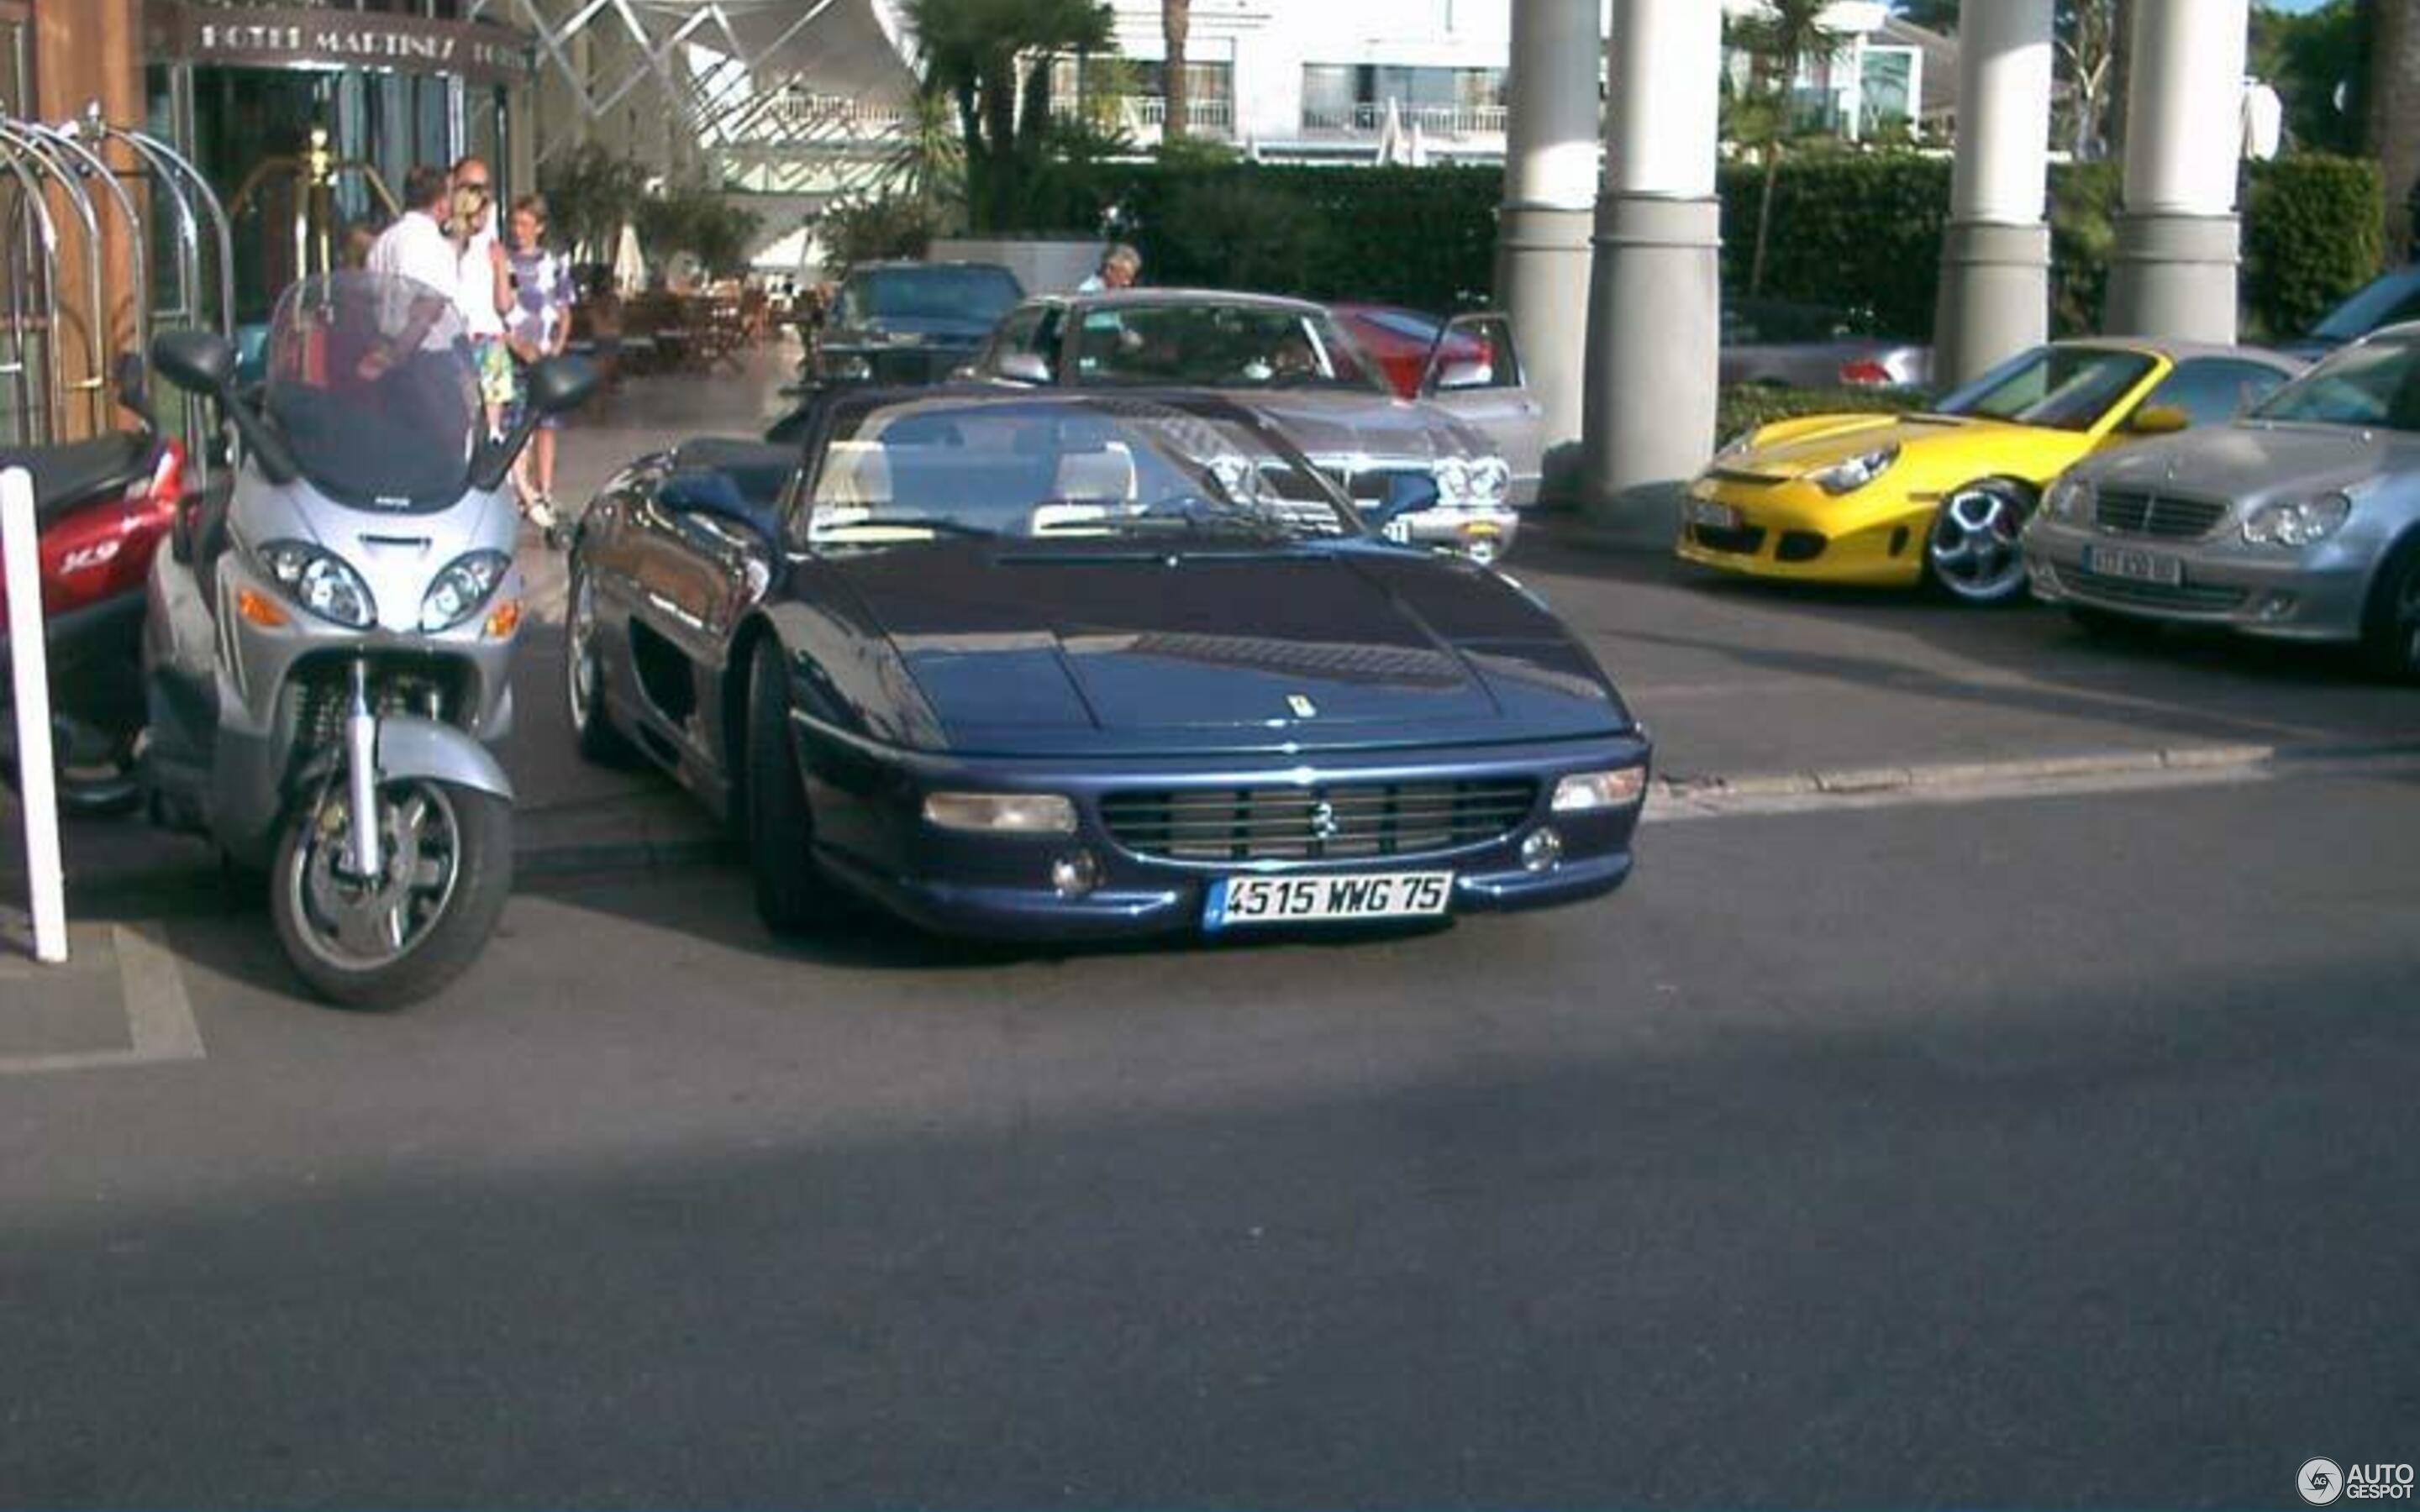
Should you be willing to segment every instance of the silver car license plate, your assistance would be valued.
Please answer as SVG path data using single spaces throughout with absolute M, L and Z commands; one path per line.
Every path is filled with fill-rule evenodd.
M 2086 547 L 2084 565 L 2088 573 L 2123 579 L 2174 587 L 2183 583 L 2183 562 L 2180 557 L 2135 549 L 2093 545 Z

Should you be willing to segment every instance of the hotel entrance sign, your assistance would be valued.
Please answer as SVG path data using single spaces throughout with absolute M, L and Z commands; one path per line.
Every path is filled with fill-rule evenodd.
M 384 69 L 416 73 L 445 73 L 489 85 L 526 83 L 533 71 L 531 45 L 526 34 L 494 24 L 299 6 L 275 7 L 182 5 L 169 11 L 165 53 L 182 61 L 225 66 Z

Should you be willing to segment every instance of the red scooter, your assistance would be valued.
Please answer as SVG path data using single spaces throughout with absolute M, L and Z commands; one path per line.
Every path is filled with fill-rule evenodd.
M 187 455 L 178 440 L 163 437 L 144 390 L 140 360 L 130 358 L 117 372 L 119 404 L 140 422 L 138 428 L 80 442 L 31 448 L 0 448 L 0 469 L 22 467 L 33 474 L 59 804 L 70 815 L 104 815 L 132 811 L 142 800 L 135 755 L 147 714 L 140 663 L 147 581 L 153 555 L 176 526 L 185 485 Z M 0 677 L 0 774 L 13 790 L 18 784 L 16 739 L 8 681 Z M 8 640 L 0 630 L 0 666 L 6 666 Z M 5 589 L 0 589 L 0 615 L 6 615 Z

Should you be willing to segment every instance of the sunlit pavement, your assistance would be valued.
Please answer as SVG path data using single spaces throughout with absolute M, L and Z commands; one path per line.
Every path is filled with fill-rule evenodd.
M 221 895 L 203 849 L 121 825 L 71 831 L 89 885 L 67 975 L 0 959 L 0 1504 L 2287 1504 L 2301 1462 L 2414 1458 L 2420 1028 L 2414 693 L 2366 684 L 2335 657 L 2192 642 L 2126 655 L 2087 646 L 2053 615 L 1746 589 L 1564 546 L 1544 531 L 1512 564 L 1591 640 L 1657 733 L 1668 776 L 1835 776 L 1795 814 L 1745 806 L 1644 828 L 1637 881 L 1605 903 L 1406 936 L 1005 954 L 877 930 L 785 947 L 754 924 L 744 878 L 664 783 L 580 768 L 561 730 L 559 615 L 540 614 L 520 697 L 524 832 L 555 836 L 479 967 L 443 997 L 396 1016 L 338 1015 L 298 1002 L 263 912 Z M 642 380 L 567 438 L 566 476 L 584 486 L 676 429 L 745 434 L 775 402 L 771 360 L 744 380 Z M 2097 775 L 2143 751 L 2210 754 L 2209 786 Z M 1858 773 L 2041 770 L 2030 795 L 1972 781 L 1897 792 Z M 523 557 L 541 604 L 560 573 L 534 545 Z M 2261 750 L 2345 756 L 2263 768 Z

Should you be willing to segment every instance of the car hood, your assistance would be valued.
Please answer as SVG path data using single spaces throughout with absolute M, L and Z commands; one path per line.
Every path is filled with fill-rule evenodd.
M 1827 416 L 1781 423 L 1766 430 L 1782 432 L 1716 463 L 1722 471 L 1775 481 L 1799 480 L 1850 459 L 1895 445 L 1900 449 L 1902 465 L 1935 451 L 1991 445 L 2001 440 L 2037 440 L 2046 433 L 2040 428 L 1983 420 L 1877 413 Z
M 2420 435 L 2298 423 L 2238 422 L 2137 444 L 2095 461 L 2087 475 L 2096 485 L 2259 503 L 2273 494 L 2310 494 L 2353 487 L 2389 468 L 2400 470 L 2420 466 Z
M 1451 456 L 1470 457 L 1493 455 L 1497 449 L 1475 428 L 1438 406 L 1365 391 L 1254 389 L 1231 391 L 1228 396 L 1268 417 L 1306 454 L 1318 460 L 1357 457 L 1427 462 Z
M 1544 609 L 1485 570 L 1420 554 L 1354 548 L 1248 553 L 1030 552 L 957 543 L 848 558 L 833 567 L 886 639 L 956 750 L 1031 754 L 1098 750 L 1301 749 L 1566 737 L 1627 730 L 1631 720 L 1599 671 Z

